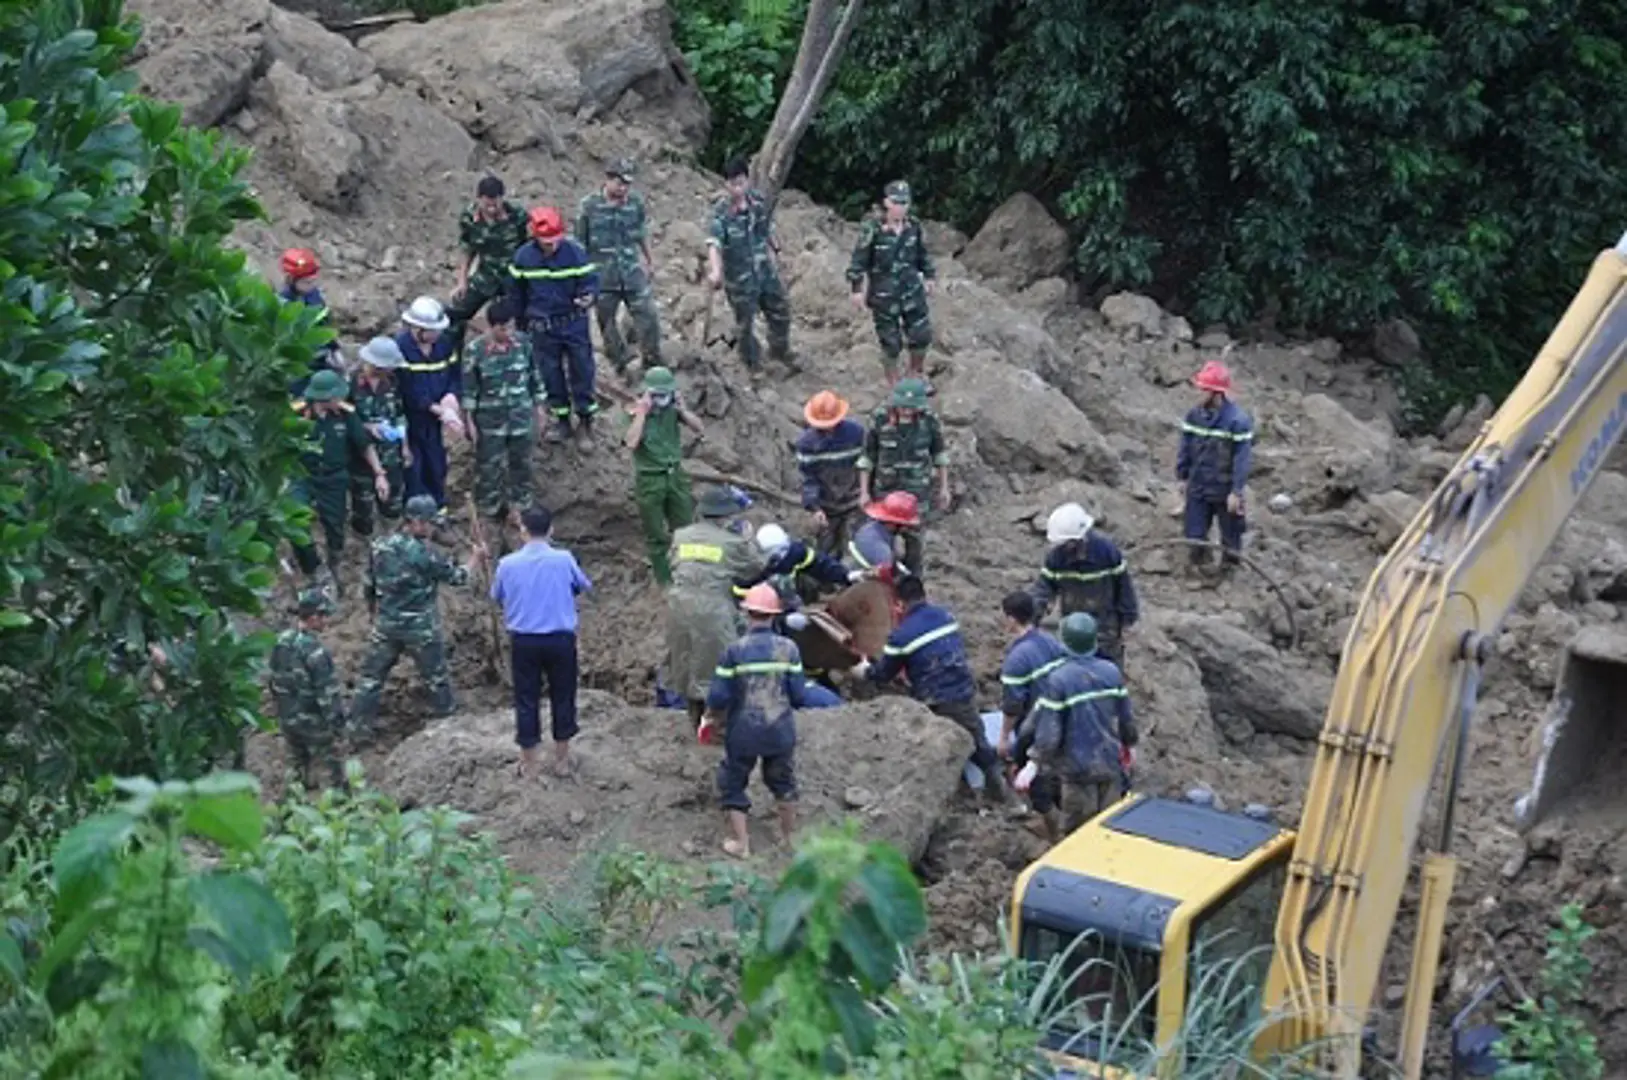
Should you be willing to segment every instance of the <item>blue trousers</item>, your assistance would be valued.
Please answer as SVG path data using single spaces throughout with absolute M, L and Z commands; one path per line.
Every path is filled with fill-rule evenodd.
M 567 742 L 578 733 L 577 704 L 578 666 L 577 639 L 573 632 L 533 634 L 511 632 L 511 666 L 516 723 L 516 741 L 521 748 L 531 748 L 540 744 L 540 701 L 544 676 L 550 701 L 551 735 L 555 742 Z
M 1218 519 L 1221 544 L 1228 553 L 1241 551 L 1246 522 L 1244 515 L 1229 513 L 1224 495 L 1214 498 L 1188 491 L 1184 513 L 1184 537 L 1193 540 L 1207 540 L 1213 522 Z M 1194 562 L 1201 562 L 1208 558 L 1208 551 L 1200 548 L 1191 548 L 1191 557 Z
M 591 342 L 586 335 L 586 316 L 584 312 L 582 319 L 566 328 L 532 330 L 533 356 L 545 389 L 550 412 L 556 419 L 568 419 L 573 409 L 579 417 L 589 417 L 598 411 L 595 396 L 595 363 Z M 582 332 L 580 339 L 569 331 L 579 325 Z
M 406 439 L 412 459 L 405 469 L 406 496 L 410 498 L 422 494 L 430 494 L 439 506 L 445 507 L 445 483 L 448 470 L 447 453 L 444 443 L 440 421 L 428 411 L 410 410 L 406 413 L 407 432 Z

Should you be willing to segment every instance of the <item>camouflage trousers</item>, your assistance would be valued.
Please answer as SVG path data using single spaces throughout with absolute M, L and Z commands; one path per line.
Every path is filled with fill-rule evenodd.
M 301 784 L 312 788 L 311 767 L 317 765 L 326 768 L 328 787 L 341 787 L 345 781 L 338 741 L 339 733 L 328 724 L 314 719 L 307 722 L 283 722 L 282 730 L 291 760 L 291 764 Z
M 630 360 L 628 347 L 623 338 L 617 316 L 624 303 L 635 321 L 636 341 L 641 351 L 644 369 L 661 365 L 661 334 L 658 311 L 651 290 L 647 284 L 637 288 L 615 287 L 602 289 L 595 303 L 595 313 L 604 351 L 618 375 L 624 374 Z
M 486 275 L 477 270 L 463 296 L 449 304 L 445 310 L 450 322 L 449 332 L 454 340 L 455 355 L 460 354 L 466 339 L 469 322 L 481 312 L 487 304 L 501 296 L 505 287 L 504 279 L 498 274 Z
M 519 512 L 531 507 L 535 497 L 531 457 L 535 439 L 532 434 L 514 435 L 491 434 L 481 431 L 476 448 L 475 496 L 480 515 L 501 520 L 510 511 Z
M 350 479 L 350 527 L 360 536 L 369 537 L 374 533 L 376 516 L 392 522 L 401 518 L 405 491 L 404 470 L 400 452 L 388 453 L 383 446 L 377 446 L 378 452 L 390 486 L 390 498 L 380 505 L 375 493 L 373 476 L 368 470 L 353 470 Z
M 430 688 L 433 714 L 439 716 L 449 715 L 456 706 L 441 632 L 437 627 L 427 636 L 421 631 L 404 632 L 393 628 L 375 625 L 370 636 L 368 652 L 362 663 L 361 674 L 353 706 L 353 722 L 364 736 L 370 736 L 378 713 L 383 686 L 403 652 L 411 653 L 421 676 Z
M 751 280 L 727 282 L 725 288 L 727 298 L 736 319 L 736 331 L 740 355 L 747 368 L 754 371 L 761 367 L 761 355 L 755 333 L 755 320 L 759 312 L 763 315 L 766 325 L 770 359 L 787 363 L 791 360 L 789 338 L 791 315 L 787 294 L 777 274 L 768 273 Z
M 918 372 L 924 367 L 925 356 L 933 340 L 933 335 L 925 293 L 919 290 L 912 290 L 900 296 L 872 295 L 869 304 L 878 339 L 882 350 L 884 370 L 889 377 L 898 372 L 900 355 L 907 343 L 910 353 L 912 370 Z

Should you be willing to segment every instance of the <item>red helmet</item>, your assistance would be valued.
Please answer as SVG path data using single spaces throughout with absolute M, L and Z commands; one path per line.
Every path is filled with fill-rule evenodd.
M 902 491 L 895 491 L 888 494 L 878 501 L 870 503 L 864 508 L 867 515 L 876 520 L 889 524 L 904 526 L 920 525 L 919 503 L 915 495 Z
M 1225 364 L 1217 360 L 1210 360 L 1205 363 L 1193 379 L 1193 385 L 1197 388 L 1205 391 L 1226 394 L 1230 392 L 1232 385 L 1231 372 Z
M 315 276 L 319 270 L 319 263 L 314 251 L 302 248 L 293 248 L 284 251 L 281 257 L 281 268 L 285 276 L 293 281 Z
M 566 234 L 562 215 L 557 208 L 545 206 L 532 208 L 529 212 L 528 221 L 530 234 L 537 239 L 547 241 L 558 240 Z

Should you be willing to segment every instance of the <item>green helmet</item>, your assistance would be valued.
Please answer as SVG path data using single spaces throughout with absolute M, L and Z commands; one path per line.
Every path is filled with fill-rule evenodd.
M 404 508 L 404 513 L 407 520 L 414 521 L 432 521 L 437 515 L 439 508 L 434 498 L 429 495 L 418 495 L 407 499 Z
M 1065 648 L 1077 655 L 1093 655 L 1097 648 L 1097 622 L 1093 616 L 1085 612 L 1076 612 L 1065 616 L 1061 623 L 1060 632 L 1061 641 Z
M 325 589 L 317 587 L 309 587 L 300 591 L 297 598 L 296 610 L 300 616 L 325 615 L 332 614 L 335 609 L 333 601 Z
M 322 370 L 313 375 L 309 381 L 304 395 L 307 401 L 316 402 L 324 402 L 341 400 L 349 393 L 348 381 L 338 372 L 331 370 Z
M 903 206 L 908 206 L 911 201 L 911 190 L 909 184 L 902 180 L 896 180 L 886 185 L 884 194 L 887 201 Z
M 670 369 L 663 366 L 651 367 L 643 376 L 643 391 L 654 394 L 669 394 L 677 392 L 678 384 L 674 375 Z
M 924 380 L 912 377 L 900 380 L 893 389 L 890 401 L 891 407 L 921 410 L 928 408 L 928 389 Z

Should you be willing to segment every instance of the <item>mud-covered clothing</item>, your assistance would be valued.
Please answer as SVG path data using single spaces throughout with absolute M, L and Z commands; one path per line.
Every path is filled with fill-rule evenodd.
M 755 574 L 761 562 L 751 542 L 711 521 L 700 521 L 675 531 L 669 555 L 674 583 L 668 592 L 667 649 L 666 677 L 669 685 L 693 702 L 703 701 L 720 654 L 741 632 L 734 582 Z
M 1189 493 L 1184 504 L 1183 519 L 1183 537 L 1193 540 L 1207 540 L 1212 525 L 1217 521 L 1223 561 L 1237 561 L 1236 553 L 1241 552 L 1246 526 L 1246 516 L 1241 513 L 1233 513 L 1227 506 L 1224 498 L 1210 498 Z M 1208 549 L 1193 546 L 1188 556 L 1193 564 L 1202 564 L 1208 561 Z
M 373 533 L 375 513 L 391 521 L 401 517 L 405 494 L 404 450 L 405 444 L 405 415 L 395 385 L 390 381 L 367 382 L 359 377 L 353 381 L 350 398 L 357 420 L 367 429 L 377 426 L 385 432 L 382 437 L 369 432 L 369 439 L 384 471 L 390 487 L 389 498 L 379 506 L 370 468 L 352 465 L 350 491 L 352 528 L 364 537 Z
M 848 556 L 858 568 L 875 572 L 878 578 L 888 584 L 893 580 L 898 562 L 896 534 L 892 527 L 874 519 L 867 518 L 857 529 L 848 547 Z
M 282 730 L 302 782 L 307 782 L 310 764 L 320 764 L 326 767 L 330 784 L 336 787 L 343 782 L 343 772 L 336 746 L 344 731 L 345 720 L 332 656 L 316 634 L 301 628 L 291 628 L 279 634 L 269 659 L 270 688 Z
M 648 410 L 639 444 L 632 451 L 634 467 L 634 497 L 646 543 L 649 558 L 657 583 L 669 585 L 672 579 L 669 551 L 673 530 L 692 523 L 694 510 L 690 479 L 682 466 L 681 419 L 678 408 L 674 405 Z M 624 423 L 631 425 L 633 415 L 627 412 Z
M 919 220 L 908 216 L 897 232 L 887 227 L 883 218 L 866 219 L 846 274 L 851 289 L 865 285 L 866 304 L 870 310 L 888 371 L 895 370 L 897 360 L 907 341 L 912 356 L 923 357 L 933 341 L 925 283 L 936 279 L 936 270 L 927 248 Z
M 411 454 L 405 472 L 407 498 L 428 493 L 444 508 L 448 461 L 441 421 L 429 410 L 449 394 L 461 401 L 463 390 L 462 368 L 456 341 L 446 333 L 437 338 L 426 356 L 409 330 L 402 330 L 394 339 L 405 360 L 404 366 L 395 373 L 407 424 L 407 447 Z
M 469 570 L 430 548 L 421 540 L 403 533 L 394 533 L 373 542 L 368 596 L 377 602 L 377 612 L 355 697 L 354 712 L 357 723 L 370 728 L 377 713 L 383 685 L 403 652 L 410 652 L 431 692 L 435 714 L 448 715 L 455 705 L 446 658 L 437 599 L 441 584 L 460 586 L 469 583 Z
M 1200 405 L 1188 412 L 1183 422 L 1177 461 L 1177 478 L 1186 482 L 1188 495 L 1223 501 L 1228 494 L 1243 494 L 1249 475 L 1253 437 L 1252 421 L 1246 412 L 1229 399 L 1223 399 L 1217 409 L 1210 409 Z
M 931 703 L 929 707 L 933 713 L 950 720 L 969 734 L 973 740 L 974 748 L 969 760 L 987 777 L 998 777 L 999 760 L 997 751 L 989 742 L 981 717 L 972 701 L 964 701 Z
M 617 372 L 623 372 L 630 359 L 617 319 L 620 306 L 625 303 L 633 317 L 646 368 L 661 365 L 659 316 L 643 258 L 648 242 L 647 210 L 641 194 L 632 191 L 618 204 L 601 191 L 585 196 L 579 205 L 574 236 L 600 270 L 601 286 L 595 309 L 604 350 Z
M 870 671 L 870 679 L 884 686 L 902 672 L 908 678 L 911 696 L 928 705 L 973 702 L 975 683 L 958 623 L 949 611 L 937 605 L 922 602 L 910 608 L 888 638 L 881 658 Z
M 1106 779 L 1083 780 L 1053 772 L 1036 777 L 1030 789 L 1032 809 L 1042 816 L 1057 812 L 1062 816 L 1064 834 L 1071 833 L 1112 805 L 1122 783 Z
M 736 581 L 736 586 L 746 588 L 774 577 L 805 575 L 828 585 L 845 586 L 849 583 L 849 569 L 840 561 L 827 555 L 821 554 L 802 541 L 792 540 L 784 552 L 772 559 L 757 573 L 746 579 Z
M 794 710 L 806 707 L 804 670 L 797 644 L 765 627 L 754 627 L 725 648 L 716 665 L 706 695 L 707 710 L 724 718 L 725 750 L 739 757 L 764 757 L 790 753 L 796 742 Z
M 1048 550 L 1032 592 L 1043 611 L 1059 598 L 1062 617 L 1077 612 L 1088 612 L 1097 622 L 1098 650 L 1122 666 L 1122 633 L 1139 619 L 1139 607 L 1132 576 L 1121 551 L 1108 537 L 1092 529 L 1084 539 L 1066 541 Z
M 1121 775 L 1121 750 L 1135 745 L 1139 738 L 1121 672 L 1112 662 L 1097 656 L 1072 656 L 1042 679 L 1037 698 L 1024 726 L 1032 732 L 1026 740 L 1028 760 L 1036 763 L 1042 773 L 1049 772 L 1080 782 L 1117 781 Z
M 763 782 L 778 803 L 792 803 L 798 800 L 798 788 L 795 773 L 794 750 L 777 755 L 755 756 L 738 755 L 726 751 L 716 770 L 716 780 L 719 790 L 721 807 L 727 811 L 750 812 L 752 804 L 747 791 L 751 773 L 760 763 Z
M 865 428 L 855 420 L 845 418 L 833 428 L 826 430 L 808 427 L 800 435 L 794 447 L 801 479 L 801 496 L 803 508 L 810 511 L 821 510 L 829 516 L 852 513 L 860 505 L 858 464 L 864 452 Z
M 1026 631 L 1015 640 L 1005 656 L 1000 673 L 1002 691 L 1001 710 L 1004 715 L 1020 721 L 1027 717 L 1035 701 L 1041 679 L 1059 667 L 1069 654 L 1056 638 L 1036 627 Z

